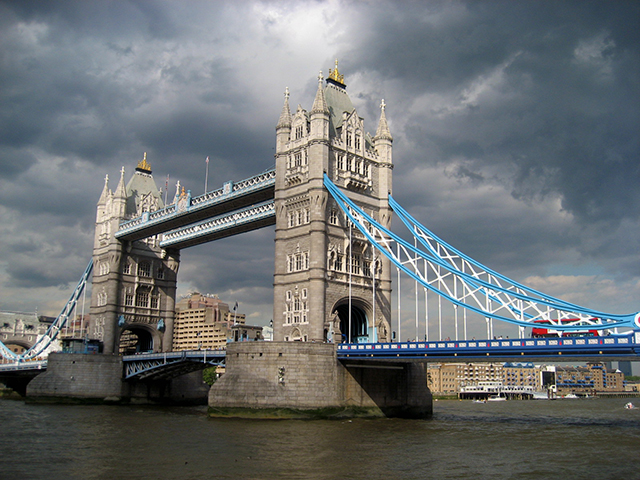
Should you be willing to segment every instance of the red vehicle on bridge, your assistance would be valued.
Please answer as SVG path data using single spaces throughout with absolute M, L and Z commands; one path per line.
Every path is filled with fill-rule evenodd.
M 557 330 L 553 328 L 557 323 L 557 321 L 552 322 L 548 320 L 536 320 L 533 322 L 541 327 L 532 327 L 532 338 L 567 337 L 601 336 L 605 335 L 604 331 L 600 330 L 590 329 L 585 325 L 585 330 L 565 331 Z M 571 318 L 567 319 L 561 319 L 559 324 L 566 324 L 568 325 L 579 321 L 581 319 L 575 318 Z

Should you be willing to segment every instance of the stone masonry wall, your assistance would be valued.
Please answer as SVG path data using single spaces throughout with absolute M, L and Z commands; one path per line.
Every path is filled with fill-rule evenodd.
M 213 408 L 250 409 L 311 409 L 356 407 L 365 409 L 373 416 L 394 416 L 414 418 L 425 418 L 432 414 L 431 395 L 426 385 L 424 365 L 411 363 L 352 363 L 345 365 L 338 361 L 334 344 L 303 342 L 240 342 L 227 345 L 226 372 L 212 387 L 209 393 L 209 406 Z
M 307 409 L 339 406 L 335 345 L 304 342 L 240 342 L 227 344 L 226 372 L 212 387 L 209 394 L 209 407 L 266 408 L 286 408 Z
M 127 386 L 122 380 L 123 365 L 121 356 L 115 355 L 95 355 L 60 353 L 51 353 L 48 358 L 47 371 L 34 378 L 27 387 L 27 397 L 35 398 L 40 397 L 49 397 L 87 399 L 109 399 L 116 401 L 123 397 L 128 395 Z

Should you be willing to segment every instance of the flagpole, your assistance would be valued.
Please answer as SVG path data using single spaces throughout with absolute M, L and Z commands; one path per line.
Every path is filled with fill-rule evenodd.
M 204 193 L 208 192 L 207 191 L 208 183 L 208 172 L 209 160 L 209 156 L 207 156 L 206 159 L 206 169 L 205 182 L 205 186 Z
M 167 195 L 168 189 L 169 175 L 167 175 L 165 186 L 165 194 L 164 205 L 166 209 L 167 203 Z

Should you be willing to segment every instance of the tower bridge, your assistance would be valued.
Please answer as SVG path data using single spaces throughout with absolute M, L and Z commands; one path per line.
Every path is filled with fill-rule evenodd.
M 572 351 L 584 355 L 637 355 L 640 338 L 630 331 L 640 329 L 640 314 L 614 315 L 575 305 L 536 291 L 498 274 L 445 243 L 402 209 L 392 196 L 392 140 L 383 99 L 374 135 L 367 133 L 364 121 L 351 102 L 337 64 L 325 81 L 321 73 L 311 110 L 290 108 L 288 88 L 276 127 L 275 168 L 195 197 L 178 184 L 175 197 L 165 206 L 145 155 L 126 184 L 124 167 L 115 190 L 109 190 L 108 177 L 98 202 L 92 261 L 70 301 L 74 306 L 92 270 L 90 337 L 103 345 L 103 357 L 113 372 L 122 371 L 121 342 L 134 336 L 155 358 L 125 361 L 142 369 L 130 377 L 161 377 L 163 371 L 195 368 L 193 360 L 167 361 L 171 356 L 176 289 L 181 249 L 275 224 L 273 324 L 274 342 L 229 343 L 225 357 L 227 372 L 211 389 L 209 403 L 213 409 L 343 408 L 347 406 L 370 408 L 389 415 L 426 416 L 432 409 L 421 360 L 496 354 L 553 356 Z M 391 317 L 392 273 L 407 276 L 415 281 L 416 293 L 423 291 L 426 305 L 429 294 L 438 303 L 438 335 L 430 340 L 428 306 L 423 331 L 419 331 L 416 302 L 416 341 L 424 335 L 424 342 L 396 343 Z M 583 345 L 579 343 L 541 344 L 524 340 L 524 329 L 542 325 L 560 332 L 594 331 L 614 335 L 613 342 Z M 519 345 L 467 341 L 467 322 L 486 324 L 487 340 L 492 338 L 494 320 L 517 326 Z M 455 342 L 442 342 L 441 300 L 449 302 L 454 308 Z M 50 396 L 51 375 L 45 374 L 32 381 L 32 395 Z M 66 371 L 98 371 L 100 362 L 95 360 L 54 367 Z M 411 234 L 413 245 L 389 229 L 394 212 Z M 70 312 L 65 309 L 46 338 L 53 339 Z M 119 396 L 117 382 L 94 393 Z M 57 391 L 76 392 L 69 382 L 56 385 Z

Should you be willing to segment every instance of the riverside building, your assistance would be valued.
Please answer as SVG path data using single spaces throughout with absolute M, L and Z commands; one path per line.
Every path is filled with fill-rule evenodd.
M 245 325 L 245 315 L 237 312 L 237 306 L 230 309 L 228 304 L 222 301 L 216 295 L 204 295 L 196 292 L 182 299 L 176 303 L 176 312 L 173 339 L 173 351 L 204 349 L 224 349 L 228 339 L 232 338 L 234 326 Z

